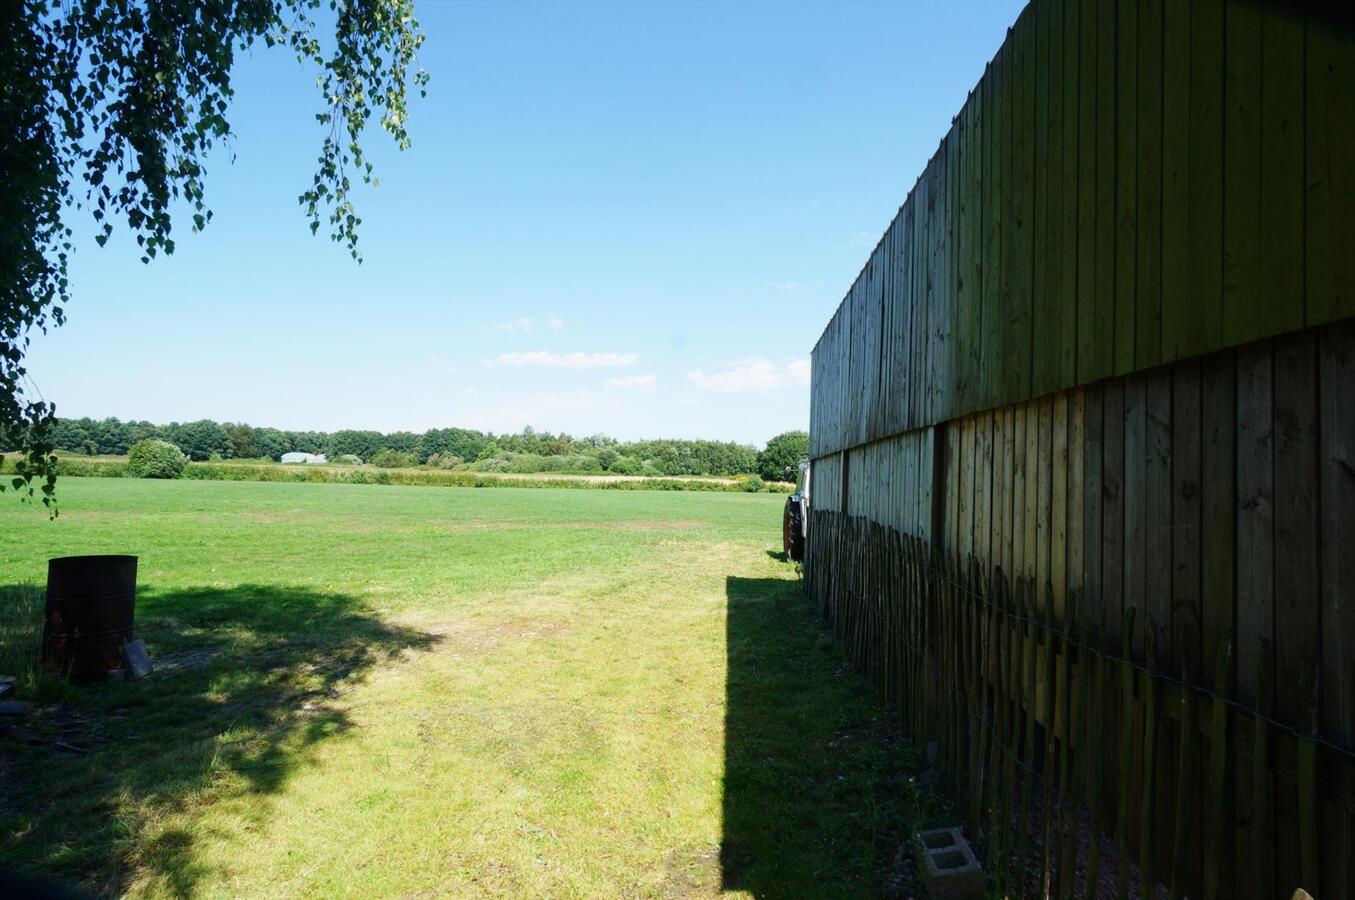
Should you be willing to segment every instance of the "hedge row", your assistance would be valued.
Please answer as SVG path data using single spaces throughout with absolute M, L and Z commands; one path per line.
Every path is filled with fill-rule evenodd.
M 755 477 L 726 482 L 665 478 L 630 480 L 615 478 L 597 478 L 593 479 L 562 477 L 530 478 L 497 477 L 478 473 L 417 469 L 345 468 L 332 467 L 190 463 L 183 473 L 182 478 L 201 480 L 291 482 L 513 488 L 549 488 L 729 492 L 788 492 L 794 488 L 786 484 L 766 483 Z M 65 477 L 135 477 L 126 462 L 63 457 L 58 464 L 58 474 Z M 13 472 L 13 462 L 6 458 L 3 471 Z

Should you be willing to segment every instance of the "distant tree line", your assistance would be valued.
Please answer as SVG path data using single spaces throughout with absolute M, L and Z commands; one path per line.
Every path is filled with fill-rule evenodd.
M 498 435 L 465 428 L 439 428 L 420 433 L 404 431 L 385 433 L 371 430 L 295 431 L 204 419 L 190 422 L 159 425 L 144 421 L 123 421 L 113 417 L 98 419 L 57 419 L 51 433 L 56 449 L 74 453 L 123 455 L 139 440 L 160 440 L 175 445 L 192 460 L 265 459 L 279 460 L 287 452 L 326 453 L 332 460 L 350 455 L 370 464 L 392 468 L 421 465 L 477 471 L 545 471 L 661 475 L 731 475 L 755 473 L 768 480 L 794 480 L 794 463 L 808 452 L 807 432 L 789 432 L 772 439 L 764 450 L 733 442 L 677 439 L 622 442 L 602 434 L 581 437 L 537 431 L 529 427 L 518 433 Z

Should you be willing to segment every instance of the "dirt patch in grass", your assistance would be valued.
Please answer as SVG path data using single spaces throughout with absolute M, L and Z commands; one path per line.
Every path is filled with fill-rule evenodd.
M 434 639 L 432 648 L 437 652 L 466 657 L 479 657 L 489 654 L 504 644 L 512 641 L 548 638 L 565 632 L 569 626 L 561 620 L 541 617 L 516 616 L 505 620 L 482 622 L 463 622 L 441 627 L 435 627 L 429 630 Z
M 698 845 L 674 850 L 665 858 L 663 879 L 660 885 L 660 896 L 666 900 L 682 900 L 686 898 L 715 896 L 720 893 L 722 874 L 720 848 L 709 845 Z

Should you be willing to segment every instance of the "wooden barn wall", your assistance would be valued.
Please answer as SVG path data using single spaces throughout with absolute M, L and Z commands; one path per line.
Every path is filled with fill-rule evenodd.
M 1355 258 L 1347 237 L 1355 203 L 1355 41 L 1272 5 L 1232 0 L 1033 0 L 1023 11 L 820 338 L 812 356 L 811 456 L 815 457 L 991 409 L 1355 315 Z
M 843 474 L 842 454 L 831 454 L 812 461 L 811 490 L 814 508 L 834 512 L 841 512 L 843 499 Z
M 1121 646 L 1123 622 L 1133 622 L 1129 643 L 1136 661 L 1201 682 L 1226 639 L 1235 647 L 1229 696 L 1305 734 L 1317 734 L 1348 749 L 1355 748 L 1355 621 L 1349 613 L 1355 579 L 1355 325 L 1348 322 L 1267 340 L 963 418 L 947 428 L 943 544 L 978 561 L 984 571 L 1032 580 L 1036 615 L 1062 625 L 1076 603 L 1076 619 L 1114 652 Z M 1286 896 L 1298 882 L 1297 814 L 1292 772 L 1277 772 L 1271 822 L 1239 832 L 1235 896 Z M 1352 785 L 1332 782 L 1326 815 L 1329 896 L 1352 896 L 1355 889 L 1344 861 L 1355 853 L 1355 837 L 1345 795 Z M 1239 820 L 1255 819 L 1248 755 L 1236 791 Z M 1256 887 L 1252 860 L 1258 854 L 1275 856 L 1278 882 Z M 1164 729 L 1166 760 L 1179 756 L 1179 732 Z M 1171 827 L 1172 802 L 1161 805 L 1162 829 Z M 1273 654 L 1273 672 L 1263 672 L 1261 658 Z
M 833 508 L 855 516 L 861 516 L 919 538 L 929 539 L 932 535 L 935 430 L 928 428 L 857 447 L 847 452 L 846 500 Z
M 1117 657 L 1126 646 L 1135 665 L 1207 687 L 1301 735 L 1355 751 L 1355 551 L 1355 319 L 1227 349 L 964 417 L 849 451 L 846 504 L 822 505 L 817 467 L 812 505 L 883 525 L 929 543 L 987 584 L 1027 582 L 1032 616 L 1058 630 L 1075 625 L 1104 653 Z M 1228 857 L 1218 897 L 1286 897 L 1300 881 L 1298 780 L 1292 744 L 1258 769 L 1248 725 L 1230 736 L 1231 822 L 1238 823 L 1219 850 Z M 1321 798 L 1321 896 L 1355 896 L 1355 770 L 1349 760 L 1324 766 L 1316 795 Z M 1152 816 L 1160 833 L 1170 835 L 1182 801 L 1198 804 L 1198 784 L 1180 793 L 1181 728 L 1172 709 L 1161 708 Z M 1197 885 L 1203 825 L 1197 817 L 1184 876 Z M 1214 685 L 1213 667 L 1224 641 L 1233 649 L 1226 685 Z M 1119 709 L 1106 706 L 1106 748 L 1119 748 Z M 1198 736 L 1189 754 L 1195 772 L 1207 772 L 1207 735 Z M 823 548 L 837 540 L 838 518 L 817 534 L 813 518 L 809 540 Z M 1169 842 L 1155 848 L 1157 872 L 1172 872 Z M 1271 785 L 1263 792 L 1254 779 L 1260 770 Z

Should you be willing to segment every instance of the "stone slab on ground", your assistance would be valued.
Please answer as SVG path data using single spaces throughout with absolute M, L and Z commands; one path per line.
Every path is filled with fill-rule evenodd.
M 122 649 L 122 655 L 124 663 L 125 679 L 129 681 L 138 680 L 152 673 L 154 669 L 144 643 L 141 639 L 124 642 Z

